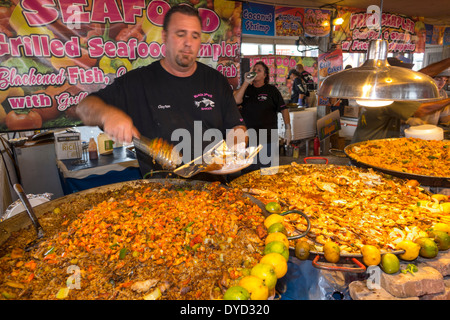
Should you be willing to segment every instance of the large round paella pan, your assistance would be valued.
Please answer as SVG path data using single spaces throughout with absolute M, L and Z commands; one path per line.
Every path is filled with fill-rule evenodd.
M 293 164 L 273 168 L 265 174 L 255 171 L 233 180 L 231 185 L 251 194 L 266 204 L 270 202 L 278 202 L 284 211 L 293 209 L 302 211 L 309 217 L 311 228 L 306 237 L 311 246 L 311 254 L 323 255 L 323 245 L 330 240 L 339 244 L 342 258 L 362 258 L 361 249 L 365 244 L 375 245 L 382 252 L 404 253 L 396 245 L 404 239 L 413 239 L 435 223 L 442 221 L 449 222 L 447 215 L 424 204 L 432 203 L 431 196 L 414 181 L 397 178 L 369 169 L 348 166 L 300 164 Z M 290 217 L 285 219 L 292 226 L 301 231 L 307 227 L 303 218 Z M 295 242 L 291 242 L 291 250 L 295 246 Z
M 385 139 L 365 141 L 352 144 L 345 147 L 344 152 L 349 157 L 352 164 L 364 168 L 373 168 L 381 172 L 405 179 L 415 179 L 425 186 L 446 188 L 450 187 L 450 141 L 446 140 L 442 141 L 431 140 L 431 141 L 414 138 L 393 138 L 389 139 Z
M 264 245 L 259 233 L 264 219 L 258 200 L 218 183 L 175 179 L 151 179 L 119 183 L 78 192 L 34 207 L 34 212 L 46 233 L 38 246 L 29 251 L 25 250 L 28 243 L 37 237 L 26 213 L 22 212 L 0 223 L 0 299 L 27 299 L 38 300 L 61 299 L 145 299 L 192 300 L 220 298 L 231 281 L 241 275 L 243 269 L 249 268 L 261 259 Z

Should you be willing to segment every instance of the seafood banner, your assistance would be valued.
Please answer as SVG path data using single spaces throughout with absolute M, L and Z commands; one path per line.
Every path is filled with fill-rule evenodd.
M 344 7 L 338 7 L 337 12 L 337 18 L 342 18 L 343 23 L 334 27 L 332 36 L 334 44 L 339 44 L 344 52 L 367 52 L 370 40 L 382 39 L 388 41 L 388 48 L 389 52 L 398 53 L 423 53 L 425 49 L 426 33 L 425 25 L 419 18 L 408 17 L 400 14 L 388 13 L 382 13 L 381 18 L 381 29 L 377 26 L 368 27 L 368 21 L 372 19 L 374 14 L 365 12 L 360 9 Z
M 450 43 L 449 39 L 450 29 L 449 27 L 431 25 L 429 24 L 425 24 L 426 34 L 426 44 L 439 45 L 449 45 Z
M 228 78 L 230 85 L 234 88 L 238 87 L 240 76 L 241 15 L 243 5 L 239 2 L 224 0 L 106 0 L 98 1 L 92 0 L 78 1 L 56 0 L 52 1 L 34 0 L 1 0 L 0 8 L 0 132 L 31 130 L 76 126 L 82 124 L 75 114 L 76 105 L 91 92 L 95 91 L 109 84 L 118 76 L 138 67 L 147 65 L 165 56 L 165 48 L 161 38 L 162 25 L 165 14 L 173 5 L 184 3 L 192 5 L 199 9 L 202 20 L 202 45 L 199 53 L 198 60 L 218 70 Z
M 319 55 L 318 61 L 319 71 L 318 70 L 319 76 L 319 82 L 318 86 L 320 87 L 321 82 L 330 75 L 334 74 L 343 70 L 343 57 L 341 49 L 336 49 L 332 51 L 324 53 Z M 318 105 L 323 105 L 321 106 L 327 105 L 329 98 L 320 96 L 318 98 Z

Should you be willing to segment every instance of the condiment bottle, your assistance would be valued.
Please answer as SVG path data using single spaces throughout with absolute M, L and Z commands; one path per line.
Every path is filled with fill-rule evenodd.
M 292 145 L 288 145 L 286 149 L 286 156 L 288 157 L 292 157 L 293 155 L 293 147 Z
M 113 146 L 114 142 L 108 135 L 104 133 L 100 133 L 97 138 L 98 144 L 99 153 L 102 155 L 105 155 L 113 153 Z
M 97 145 L 94 138 L 92 136 L 89 141 L 88 149 L 89 157 L 90 160 L 94 160 L 98 159 Z
M 295 146 L 293 150 L 293 158 L 299 158 L 299 147 L 297 146 Z
M 314 156 L 319 156 L 320 154 L 320 141 L 318 137 L 316 136 L 314 139 Z

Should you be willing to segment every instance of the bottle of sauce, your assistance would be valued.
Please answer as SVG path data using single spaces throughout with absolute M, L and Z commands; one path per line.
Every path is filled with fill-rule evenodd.
M 97 160 L 98 158 L 97 145 L 94 138 L 92 136 L 89 141 L 88 149 L 89 157 L 90 160 Z

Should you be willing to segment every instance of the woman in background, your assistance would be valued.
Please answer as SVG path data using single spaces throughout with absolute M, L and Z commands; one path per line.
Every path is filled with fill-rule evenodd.
M 234 97 L 249 132 L 249 140 L 250 146 L 261 144 L 263 147 L 258 156 L 257 163 L 249 167 L 246 171 L 251 171 L 264 167 L 268 167 L 272 164 L 278 165 L 278 127 L 278 112 L 281 112 L 285 127 L 284 138 L 289 145 L 291 138 L 291 134 L 290 115 L 283 98 L 278 89 L 273 85 L 269 84 L 269 69 L 267 65 L 260 60 L 253 66 L 252 71 L 257 74 L 253 77 L 247 77 L 250 73 L 245 73 L 245 80 L 241 87 L 234 92 Z M 250 135 L 250 131 L 256 132 L 256 140 Z

